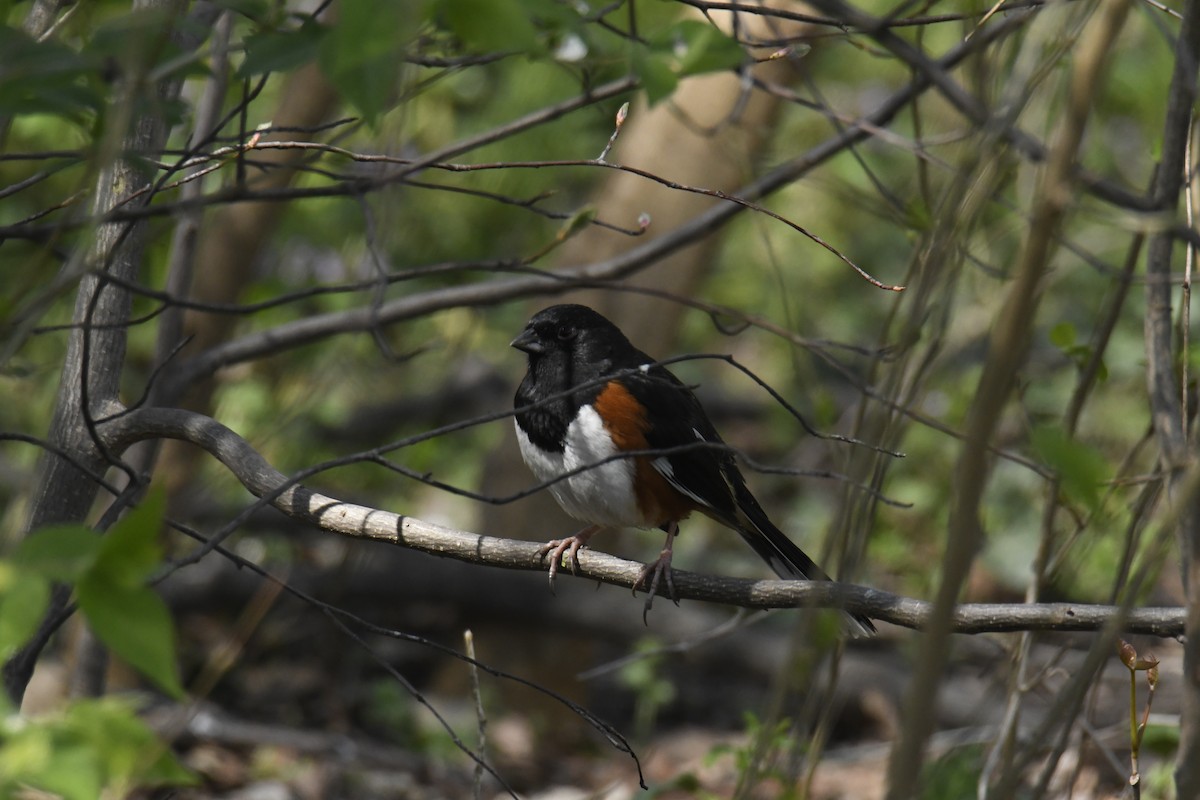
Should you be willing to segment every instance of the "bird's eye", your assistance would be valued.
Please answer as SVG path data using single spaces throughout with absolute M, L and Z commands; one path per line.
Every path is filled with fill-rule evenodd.
M 575 329 L 567 325 L 560 325 L 556 330 L 556 337 L 561 341 L 568 341 L 574 338 L 576 334 Z

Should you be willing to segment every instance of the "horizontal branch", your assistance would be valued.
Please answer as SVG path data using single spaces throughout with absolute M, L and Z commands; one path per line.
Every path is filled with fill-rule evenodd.
M 179 409 L 148 408 L 133 410 L 100 423 L 96 428 L 108 447 L 119 451 L 138 441 L 166 437 L 194 443 L 220 460 L 250 492 L 291 517 L 344 536 L 379 541 L 484 566 L 539 571 L 546 569 L 540 543 L 487 536 L 453 529 L 404 515 L 339 500 L 307 489 L 271 466 L 247 441 L 214 419 Z M 828 582 L 741 579 L 674 570 L 677 597 L 756 609 L 813 607 L 842 608 L 906 628 L 921 629 L 929 617 L 931 603 L 866 587 Z M 1029 630 L 1097 631 L 1119 611 L 1117 607 L 1085 604 L 1045 603 L 1041 604 L 964 604 L 957 608 L 952 629 L 961 633 L 1005 632 Z M 589 549 L 579 552 L 578 577 L 632 589 L 644 565 Z M 1140 608 L 1130 610 L 1125 629 L 1131 632 L 1175 637 L 1183 632 L 1185 613 L 1183 608 Z

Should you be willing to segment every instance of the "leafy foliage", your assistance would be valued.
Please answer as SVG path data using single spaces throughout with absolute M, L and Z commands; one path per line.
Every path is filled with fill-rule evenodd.
M 941 800 L 945 798 L 964 797 L 969 796 L 975 792 L 983 765 L 984 753 L 979 746 L 968 746 L 952 749 L 933 760 L 923 770 L 921 797 L 924 800 Z
M 660 710 L 671 703 L 676 697 L 676 689 L 671 680 L 662 674 L 663 654 L 653 652 L 661 647 L 661 641 L 648 636 L 637 643 L 636 652 L 640 655 L 620 670 L 620 682 L 635 694 L 635 729 L 642 738 L 648 736 L 653 729 L 655 719 Z
M 60 714 L 28 720 L 9 712 L 0 723 L 0 796 L 17 797 L 31 787 L 70 800 L 94 800 L 101 797 L 121 797 L 138 787 L 193 785 L 196 777 L 181 766 L 147 726 L 138 718 L 136 708 L 129 700 L 111 697 L 76 701 Z
M 145 585 L 147 580 L 161 564 L 162 554 L 159 535 L 166 496 L 160 491 L 153 492 L 142 505 L 125 516 L 103 538 L 80 526 L 58 526 L 37 531 L 21 543 L 7 567 L 12 580 L 0 604 L 0 643 L 8 654 L 28 639 L 45 610 L 51 581 L 74 584 L 79 607 L 96 635 L 116 653 L 177 699 L 184 695 L 175 662 L 174 627 L 167 609 L 160 597 Z
M 51 582 L 73 584 L 79 608 L 93 631 L 113 652 L 142 672 L 171 697 L 183 698 L 176 662 L 174 623 L 163 601 L 145 582 L 163 563 L 159 537 L 165 502 L 164 492 L 156 491 L 102 536 L 80 525 L 62 525 L 43 528 L 22 541 L 9 560 L 0 560 L 0 656 L 6 659 L 32 637 L 48 607 Z M 0 727 L 0 796 L 18 796 L 17 787 L 34 787 L 71 800 L 91 800 L 103 796 L 123 796 L 135 787 L 191 784 L 195 780 L 138 716 L 136 705 L 124 698 L 73 701 L 62 713 L 28 721 L 6 707 Z
M 194 354 L 159 341 L 161 316 L 180 309 L 173 265 L 190 263 L 184 242 L 243 235 L 229 251 L 250 254 L 231 296 L 219 298 L 221 336 L 268 339 L 340 313 L 371 317 L 371 325 L 294 339 L 216 373 L 210 411 L 286 472 L 338 459 L 312 481 L 328 491 L 470 527 L 488 520 L 490 508 L 431 490 L 422 478 L 476 488 L 508 429 L 503 423 L 473 427 L 396 449 L 403 475 L 347 455 L 504 405 L 507 389 L 486 409 L 463 407 L 520 369 L 505 345 L 529 309 L 491 288 L 537 271 L 602 227 L 630 253 L 669 233 L 642 195 L 612 207 L 588 198 L 602 175 L 590 161 L 613 133 L 614 110 L 632 99 L 632 119 L 668 111 L 680 124 L 656 152 L 627 163 L 671 181 L 732 193 L 777 181 L 755 199 L 795 226 L 753 210 L 729 223 L 699 269 L 645 298 L 623 272 L 615 306 L 685 311 L 680 339 L 664 321 L 644 345 L 650 352 L 733 350 L 824 431 L 838 431 L 907 456 L 898 460 L 858 445 L 808 439 L 794 418 L 720 368 L 697 367 L 685 376 L 716 400 L 729 441 L 757 461 L 813 473 L 750 477 L 772 515 L 806 547 L 860 555 L 860 582 L 926 597 L 935 595 L 949 538 L 964 436 L 998 320 L 1030 230 L 1046 159 L 1028 144 L 1054 142 L 1082 37 L 1101 4 L 1032 4 L 985 16 L 988 4 L 903 9 L 866 1 L 855 6 L 882 17 L 881 28 L 772 20 L 767 32 L 718 25 L 676 2 L 598 4 L 538 0 L 343 1 L 316 14 L 267 0 L 220 0 L 211 6 L 230 10 L 228 47 L 216 45 L 216 27 L 114 1 L 76 4 L 45 33 L 24 32 L 27 3 L 6 4 L 0 34 L 0 112 L 4 134 L 0 312 L 3 390 L 22 402 L 0 404 L 0 431 L 47 431 L 81 277 L 106 266 L 93 257 L 98 180 L 119 153 L 129 121 L 157 118 L 173 127 L 163 150 L 136 156 L 153 189 L 110 205 L 122 220 L 145 215 L 122 396 L 129 403 Z M 1188 222 L 1164 209 L 1149 215 L 1139 201 L 1157 167 L 1182 3 L 1138 6 L 1106 54 L 1087 134 L 1072 159 L 1071 204 L 1056 232 L 1011 393 L 994 416 L 980 520 L 988 536 L 972 590 L 1007 595 L 1027 589 L 1034 552 L 1046 551 L 1043 593 L 1080 601 L 1118 598 L 1145 565 L 1144 598 L 1162 557 L 1163 481 L 1146 390 L 1146 315 L 1121 265 L 1138 262 L 1142 238 Z M 78 525 L 37 530 L 0 565 L 0 654 L 9 655 L 34 632 L 55 581 L 71 585 L 81 612 L 108 646 L 171 696 L 181 696 L 170 615 L 149 584 L 162 565 L 159 501 L 151 501 L 100 536 Z M 76 782 L 48 788 L 78 797 L 148 775 L 93 740 L 90 720 L 105 718 L 133 742 L 129 710 L 80 706 L 79 721 L 7 740 L 2 758 L 23 754 L 24 781 L 66 768 Z M 21 530 L 37 448 L 6 444 L 0 515 L 6 530 Z M 645 729 L 677 696 L 653 657 L 624 672 Z M 733 99 L 707 116 L 672 103 L 684 81 L 726 73 L 739 85 Z M 245 501 L 245 488 L 212 458 L 181 481 L 204 486 L 206 509 L 221 514 Z M 929 787 L 947 796 L 973 791 L 979 758 L 959 751 L 926 770 Z M 743 549 L 689 521 L 688 539 L 713 571 L 736 571 Z M 867 271 L 909 288 L 886 293 L 861 282 L 796 228 L 811 230 Z M 276 116 L 292 98 L 327 94 L 341 102 L 300 123 Z M 377 697 L 378 725 L 412 732 L 404 693 Z M 239 544 L 289 556 L 303 546 L 249 524 Z M 605 167 L 620 169 L 637 135 L 629 124 Z M 377 310 L 400 299 L 412 304 L 396 325 L 376 320 Z M 470 389 L 460 388 L 467 361 L 493 370 Z M 186 84 L 185 102 L 164 101 L 158 91 L 173 79 Z M 469 287 L 480 304 L 449 308 L 444 298 Z M 712 186 L 711 173 L 733 162 L 740 170 L 728 185 Z M 791 734 L 763 723 L 750 732 L 780 742 Z M 987 125 L 963 111 L 961 95 L 985 108 Z M 594 102 L 594 92 L 625 78 L 629 88 Z M 202 235 L 183 235 L 191 211 L 203 215 Z M 290 170 L 261 203 L 241 202 Z M 707 224 L 671 252 L 698 250 Z M 549 293 L 567 288 L 561 273 L 541 277 Z M 696 171 L 665 163 L 674 153 L 688 154 Z M 1177 335 L 1177 352 L 1195 357 L 1196 345 Z M 749 751 L 738 754 L 743 775 L 757 768 Z M 1064 419 L 1077 396 L 1083 401 L 1069 431 Z M 719 144 L 692 157 L 694 140 Z M 692 198 L 674 189 L 664 207 Z M 661 257 L 652 269 L 680 269 Z
M 22 32 L 6 26 L 0 26 L 0 46 L 5 52 L 5 66 L 0 72 L 0 112 L 9 115 L 32 114 L 56 114 L 79 124 L 101 111 L 103 101 L 96 62 L 55 41 L 38 43 Z
M 1059 427 L 1042 427 L 1033 431 L 1031 438 L 1034 449 L 1041 461 L 1055 470 L 1061 479 L 1064 492 L 1091 511 L 1097 510 L 1100 504 L 1102 484 L 1109 478 L 1108 468 L 1104 456 L 1097 449 L 1070 438 Z

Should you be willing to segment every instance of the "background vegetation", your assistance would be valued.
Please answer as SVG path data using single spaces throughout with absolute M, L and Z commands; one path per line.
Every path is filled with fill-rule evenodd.
M 1196 406 L 1190 312 L 1199 8 L 1170 0 L 843 3 L 500 0 L 269 2 L 265 0 L 0 3 L 0 443 L 0 648 L 9 703 L 0 737 L 0 794 L 218 796 L 267 783 L 287 797 L 544 796 L 564 785 L 603 796 L 726 797 L 1200 796 L 1200 654 L 1168 638 L 1200 627 L 1200 512 L 1191 425 Z M 507 344 L 534 310 L 565 297 L 601 308 L 651 354 L 732 354 L 672 364 L 699 392 L 779 525 L 856 588 L 759 583 L 764 569 L 729 532 L 690 520 L 678 545 L 682 606 L 660 602 L 642 627 L 640 598 L 566 577 L 549 593 L 535 544 L 571 528 L 514 455 L 508 410 L 524 363 Z M 628 587 L 641 560 L 657 551 L 659 537 L 628 531 L 597 540 L 582 575 Z M 761 608 L 847 605 L 882 619 L 880 640 L 837 645 L 831 615 Z

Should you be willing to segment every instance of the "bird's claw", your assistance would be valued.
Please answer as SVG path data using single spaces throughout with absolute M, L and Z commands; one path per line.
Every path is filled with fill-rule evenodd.
M 565 554 L 567 562 L 573 575 L 577 575 L 577 552 L 586 545 L 575 536 L 571 536 L 563 539 L 551 540 L 539 549 L 539 556 L 544 559 L 548 554 L 550 558 L 548 577 L 549 583 L 552 593 L 554 589 L 557 572 Z
M 544 560 L 547 555 L 551 555 L 548 572 L 548 579 L 551 591 L 554 592 L 555 580 L 557 572 L 565 554 L 567 562 L 573 575 L 578 575 L 578 551 L 587 546 L 587 541 L 600 529 L 593 526 L 582 530 L 571 536 L 560 539 L 551 540 L 539 549 L 539 558 Z
M 661 582 L 665 579 L 666 588 L 673 603 L 678 606 L 679 600 L 673 578 L 673 571 L 671 567 L 671 550 L 663 550 L 656 560 L 644 566 L 632 588 L 635 595 L 637 590 L 644 587 L 647 592 L 647 596 L 643 612 L 643 623 L 648 626 L 648 615 Z

